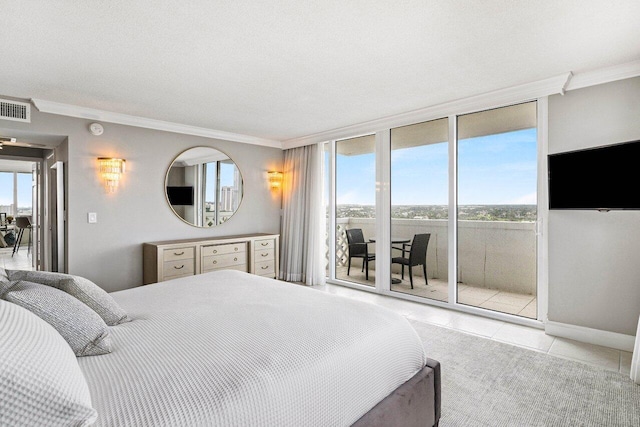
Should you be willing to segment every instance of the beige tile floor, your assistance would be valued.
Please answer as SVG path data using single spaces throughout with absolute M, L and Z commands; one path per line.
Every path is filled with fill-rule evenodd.
M 493 289 L 475 287 L 460 283 L 458 287 L 459 292 L 458 301 L 463 304 L 536 319 L 537 300 L 534 295 L 521 294 Z M 392 284 L 391 290 L 421 297 L 443 301 L 448 301 L 448 282 L 441 280 L 430 278 L 428 286 L 422 277 L 414 277 L 414 289 L 411 289 L 407 274 L 404 279 L 398 284 Z M 371 270 L 367 281 L 365 273 L 361 272 L 361 268 L 352 266 L 349 276 L 346 267 L 337 267 L 336 272 L 336 278 L 370 286 L 375 286 L 374 281 L 375 272 Z M 401 279 L 400 274 L 392 274 L 393 278 Z
M 629 375 L 632 357 L 632 353 L 615 349 L 593 345 L 562 338 L 546 335 L 543 330 L 509 323 L 442 308 L 381 295 L 337 285 L 329 284 L 312 288 L 320 291 L 336 294 L 380 305 L 393 310 L 410 319 L 425 322 L 536 351 L 602 368 L 607 370 Z
M 22 247 L 12 256 L 13 248 L 4 248 L 0 249 L 0 268 L 11 269 L 18 269 L 29 270 L 33 269 L 31 264 L 32 260 L 31 253 L 27 254 L 27 247 Z

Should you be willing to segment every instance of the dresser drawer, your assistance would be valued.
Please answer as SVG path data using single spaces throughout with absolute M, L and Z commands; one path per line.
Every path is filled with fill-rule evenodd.
M 226 268 L 231 266 L 242 265 L 246 270 L 247 261 L 246 252 L 242 252 L 238 253 L 230 253 L 226 254 L 209 256 L 203 257 L 202 262 L 202 271 L 208 271 L 212 269 Z
M 270 261 L 258 262 L 255 263 L 255 275 L 274 277 L 275 273 L 275 259 Z
M 195 273 L 194 268 L 194 259 L 187 259 L 181 260 L 167 261 L 163 263 L 163 275 L 164 279 L 173 278 L 192 275 Z
M 275 240 L 273 239 L 262 239 L 258 240 L 255 240 L 255 249 L 256 251 L 260 250 L 269 249 L 274 249 L 275 247 Z
M 195 247 L 191 246 L 189 247 L 185 247 L 169 249 L 163 249 L 163 258 L 164 262 L 176 260 L 191 259 L 195 259 Z
M 262 250 L 257 250 L 255 251 L 254 262 L 259 263 L 257 262 L 271 261 L 275 259 L 275 250 L 273 249 L 266 249 Z
M 217 245 L 203 246 L 201 250 L 203 257 L 207 256 L 227 254 L 240 253 L 246 252 L 247 248 L 246 242 L 239 243 L 225 244 Z

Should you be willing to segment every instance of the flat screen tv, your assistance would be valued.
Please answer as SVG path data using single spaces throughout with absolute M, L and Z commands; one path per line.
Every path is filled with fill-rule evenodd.
M 167 186 L 167 194 L 169 201 L 170 205 L 185 205 L 192 206 L 194 203 L 194 193 L 193 186 Z
M 549 209 L 574 209 L 619 210 L 640 210 L 640 140 L 588 149 L 548 155 L 549 203 Z

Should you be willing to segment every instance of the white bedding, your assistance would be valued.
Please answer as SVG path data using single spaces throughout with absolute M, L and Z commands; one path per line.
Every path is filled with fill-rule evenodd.
M 78 359 L 89 385 L 93 404 L 99 413 L 96 425 L 103 426 L 345 426 L 353 423 L 385 397 L 425 366 L 426 358 L 420 339 L 405 318 L 384 308 L 292 284 L 229 270 L 187 277 L 118 292 L 111 294 L 134 321 L 111 327 L 114 351 L 109 354 Z

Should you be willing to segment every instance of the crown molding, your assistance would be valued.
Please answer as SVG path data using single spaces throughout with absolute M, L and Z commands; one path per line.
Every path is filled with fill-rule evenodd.
M 640 60 L 636 60 L 631 62 L 610 67 L 578 73 L 573 76 L 569 82 L 566 88 L 567 91 L 578 89 L 625 79 L 640 76 Z
M 288 149 L 315 143 L 373 133 L 377 131 L 446 117 L 452 114 L 464 114 L 484 109 L 494 108 L 527 101 L 555 94 L 563 94 L 572 75 L 570 72 L 549 78 L 452 101 L 408 112 L 314 134 L 298 138 L 290 139 L 283 142 L 283 149 Z
M 39 99 L 31 99 L 31 101 L 40 112 L 118 124 L 169 132 L 224 140 L 282 149 L 282 143 L 279 141 L 267 139 L 241 134 L 181 124 L 102 110 L 61 103 Z

